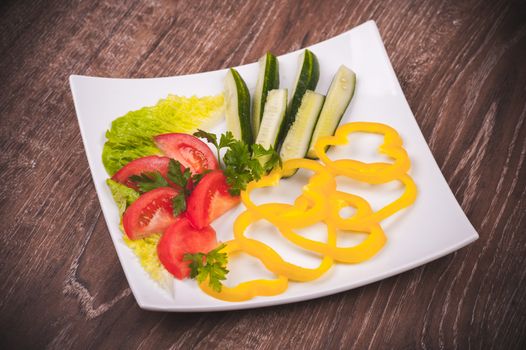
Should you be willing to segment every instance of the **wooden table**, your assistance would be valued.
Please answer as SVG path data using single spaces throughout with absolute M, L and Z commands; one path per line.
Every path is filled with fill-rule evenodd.
M 236 3 L 156 1 L 3 1 L 0 5 L 0 209 L 2 233 L 0 239 L 0 349 L 135 348 L 282 348 L 405 348 L 504 348 L 526 348 L 526 162 L 526 4 L 522 1 L 352 1 L 242 2 Z M 78 128 L 68 82 L 69 73 L 118 77 L 154 77 L 206 71 L 255 61 L 267 49 L 279 55 L 334 36 L 371 18 L 376 20 L 404 92 L 435 157 L 455 195 L 481 237 L 466 248 L 424 266 L 361 288 L 312 301 L 261 309 L 232 312 L 182 314 L 150 312 L 139 309 L 129 289 L 108 234 L 92 182 Z

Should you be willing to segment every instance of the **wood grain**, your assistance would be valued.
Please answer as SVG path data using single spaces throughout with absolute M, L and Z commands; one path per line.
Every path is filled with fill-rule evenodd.
M 194 1 L 72 1 L 4 1 L 0 3 L 0 175 L 0 216 L 3 224 L 0 239 L 0 349 L 136 348 L 218 349 L 243 348 L 271 349 L 394 348 L 526 349 L 526 193 L 526 4 L 522 1 L 313 1 L 260 1 L 230 2 Z M 110 240 L 95 193 L 79 133 L 67 79 L 71 73 L 118 77 L 156 77 L 211 70 L 255 61 L 267 49 L 279 55 L 334 36 L 369 19 L 376 20 L 395 69 L 411 107 L 445 177 L 480 236 L 477 242 L 452 254 L 409 272 L 351 291 L 312 301 L 255 310 L 201 314 L 170 314 L 141 311 L 133 299 Z

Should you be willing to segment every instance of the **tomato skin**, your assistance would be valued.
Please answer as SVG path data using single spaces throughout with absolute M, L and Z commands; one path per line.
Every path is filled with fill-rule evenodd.
M 166 157 L 158 156 L 146 156 L 134 160 L 130 162 L 123 167 L 116 173 L 112 176 L 112 180 L 116 181 L 129 187 L 139 192 L 139 189 L 135 183 L 128 178 L 134 175 L 140 175 L 141 173 L 159 171 L 163 177 L 167 178 L 168 171 L 170 158 Z
M 172 199 L 180 192 L 172 187 L 161 187 L 145 193 L 134 202 L 127 208 L 123 215 L 122 221 L 125 233 L 129 238 L 133 240 L 146 237 L 154 233 L 162 233 L 168 227 L 178 219 L 173 214 Z
M 240 196 L 231 196 L 228 191 L 229 187 L 224 174 L 221 170 L 215 170 L 205 175 L 197 185 L 187 200 L 187 217 L 196 228 L 200 229 L 209 225 L 214 220 L 226 212 L 240 203 Z
M 166 229 L 159 242 L 157 247 L 157 251 L 159 259 L 165 268 L 178 279 L 184 279 L 190 275 L 189 261 L 183 261 L 185 253 L 207 253 L 216 247 L 217 243 L 215 230 L 211 227 L 207 226 L 201 229 L 196 229 L 186 217 L 183 215 L 178 217 L 176 221 Z
M 210 148 L 201 140 L 191 135 L 182 133 L 170 133 L 158 135 L 153 139 L 156 145 L 166 156 L 179 161 L 184 167 L 189 168 L 193 174 L 201 173 L 205 170 L 214 170 L 219 168 L 218 161 Z

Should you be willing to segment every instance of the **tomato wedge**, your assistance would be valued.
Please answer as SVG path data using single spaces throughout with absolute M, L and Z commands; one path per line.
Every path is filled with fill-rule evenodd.
M 240 196 L 231 196 L 228 191 L 228 185 L 225 176 L 221 170 L 215 170 L 205 175 L 193 190 L 187 201 L 187 216 L 194 226 L 199 229 L 206 227 L 215 219 L 238 204 L 240 201 Z
M 179 216 L 172 225 L 168 227 L 162 236 L 158 244 L 157 249 L 159 259 L 165 268 L 178 279 L 182 279 L 188 277 L 190 273 L 189 262 L 183 260 L 185 253 L 207 253 L 217 246 L 216 234 L 213 228 L 209 226 L 200 229 L 196 229 L 185 216 Z
M 207 144 L 192 135 L 180 133 L 172 133 L 168 134 L 162 134 L 153 138 L 157 146 L 165 155 L 178 161 L 185 167 L 190 169 L 193 174 L 201 173 L 206 170 L 214 170 L 219 168 L 218 162 L 214 154 L 207 145 Z
M 142 194 L 142 195 L 128 207 L 124 213 L 122 221 L 125 232 L 129 238 L 133 240 L 145 237 L 153 233 L 161 233 L 169 226 L 177 220 L 173 213 L 173 206 L 172 204 L 173 198 L 180 192 L 172 187 L 161 187 Z
M 140 158 L 136 159 L 127 164 L 123 167 L 116 173 L 112 176 L 112 180 L 116 181 L 125 185 L 137 191 L 139 190 L 136 184 L 131 180 L 129 178 L 134 175 L 139 175 L 145 172 L 152 172 L 159 171 L 163 177 L 167 178 L 168 171 L 170 158 L 166 157 L 156 156 L 147 156 Z

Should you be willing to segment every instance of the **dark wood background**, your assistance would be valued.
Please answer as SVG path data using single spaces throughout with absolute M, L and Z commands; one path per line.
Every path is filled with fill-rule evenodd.
M 306 348 L 491 349 L 526 349 L 526 164 L 526 5 L 524 1 L 337 1 L 241 2 L 169 1 L 15 1 L 0 2 L 0 345 L 1 349 L 134 348 Z M 322 41 L 370 19 L 376 20 L 395 69 L 414 114 L 452 190 L 481 237 L 466 248 L 424 266 L 374 284 L 321 299 L 282 306 L 234 312 L 182 314 L 140 311 L 125 280 L 101 213 L 81 141 L 68 82 L 69 73 L 117 77 L 155 77 L 212 70 L 254 61 L 267 50 L 280 54 Z

